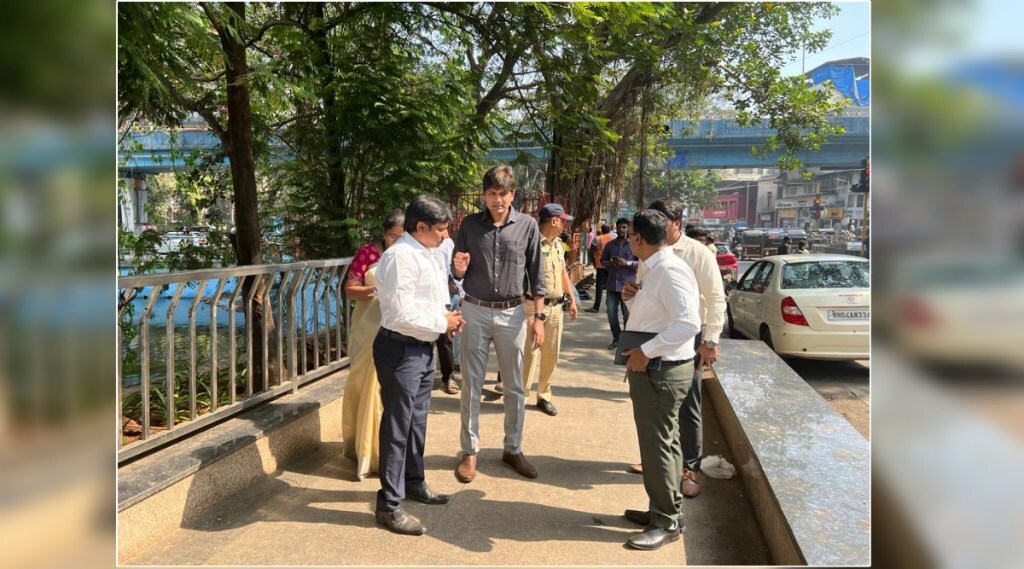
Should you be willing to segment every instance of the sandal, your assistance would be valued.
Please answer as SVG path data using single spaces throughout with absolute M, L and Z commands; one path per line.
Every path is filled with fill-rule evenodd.
M 444 386 L 443 390 L 448 394 L 456 394 L 460 392 L 460 388 L 457 383 L 453 380 L 449 380 L 444 382 Z

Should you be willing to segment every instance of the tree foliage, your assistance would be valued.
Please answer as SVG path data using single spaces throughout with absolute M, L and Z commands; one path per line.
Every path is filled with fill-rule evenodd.
M 757 153 L 781 150 L 780 168 L 795 169 L 799 152 L 816 149 L 837 131 L 826 118 L 839 107 L 798 79 L 782 77 L 777 70 L 802 48 L 813 52 L 826 46 L 831 33 L 812 31 L 812 22 L 836 14 L 836 6 L 824 3 L 396 3 L 254 3 L 242 14 L 222 4 L 120 4 L 119 104 L 123 119 L 139 115 L 159 125 L 174 126 L 188 113 L 199 113 L 232 151 L 225 113 L 231 66 L 223 64 L 232 38 L 245 49 L 249 68 L 237 82 L 250 90 L 252 143 L 262 180 L 261 206 L 285 219 L 290 235 L 306 257 L 349 255 L 388 209 L 405 204 L 415 194 L 430 192 L 454 200 L 478 183 L 483 155 L 493 144 L 540 146 L 549 152 L 544 188 L 573 212 L 579 225 L 621 199 L 648 201 L 667 191 L 698 207 L 706 204 L 713 178 L 706 173 L 662 173 L 670 151 L 664 145 L 664 125 L 675 119 L 699 119 L 711 100 L 734 111 L 740 124 L 766 124 L 778 130 Z M 267 147 L 285 147 L 284 156 L 269 156 Z

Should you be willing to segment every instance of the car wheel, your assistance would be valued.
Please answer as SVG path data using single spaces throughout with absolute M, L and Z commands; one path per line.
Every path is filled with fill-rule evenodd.
M 770 330 L 766 324 L 762 324 L 760 331 L 759 339 L 767 345 L 771 349 L 774 351 L 774 347 L 772 342 Z

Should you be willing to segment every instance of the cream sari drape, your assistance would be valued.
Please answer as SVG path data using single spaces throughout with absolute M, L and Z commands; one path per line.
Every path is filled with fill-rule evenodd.
M 349 339 L 349 355 L 350 359 L 349 376 L 344 392 L 342 418 L 343 454 L 357 462 L 357 476 L 361 480 L 369 475 L 378 473 L 379 453 L 379 432 L 382 413 L 382 403 L 379 384 L 373 358 L 373 343 L 381 323 L 380 302 L 375 298 L 370 301 L 357 301 L 353 313 Z M 365 276 L 365 285 L 374 286 L 377 263 L 367 269 Z

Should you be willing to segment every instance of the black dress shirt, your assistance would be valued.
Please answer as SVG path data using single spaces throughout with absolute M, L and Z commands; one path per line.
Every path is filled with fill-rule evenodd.
M 470 262 L 463 281 L 463 288 L 467 295 L 486 301 L 497 302 L 521 297 L 527 292 L 535 297 L 547 295 L 541 265 L 540 231 L 537 222 L 531 217 L 510 209 L 508 218 L 501 226 L 495 226 L 487 209 L 464 218 L 455 240 L 455 252 L 469 252 Z

